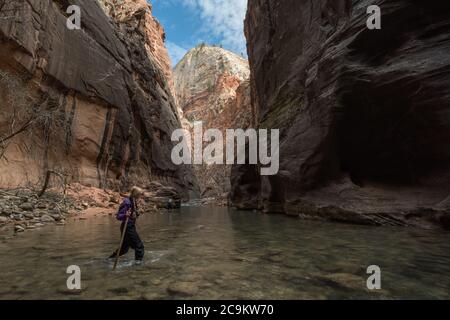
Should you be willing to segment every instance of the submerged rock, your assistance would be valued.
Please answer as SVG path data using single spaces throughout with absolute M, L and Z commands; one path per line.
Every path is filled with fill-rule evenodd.
M 23 226 L 19 225 L 15 225 L 14 227 L 14 231 L 17 233 L 24 232 L 25 230 L 25 228 Z
M 194 296 L 198 291 L 198 287 L 192 282 L 178 282 L 170 285 L 167 289 L 168 292 L 173 295 L 185 296 L 186 297 Z
M 357 290 L 367 290 L 366 281 L 362 277 L 351 274 L 345 273 L 333 273 L 325 276 L 321 275 L 319 277 L 321 280 L 341 287 L 346 289 Z

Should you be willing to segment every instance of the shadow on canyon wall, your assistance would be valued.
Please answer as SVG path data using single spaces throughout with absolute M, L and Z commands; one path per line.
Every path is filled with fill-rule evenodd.
M 436 224 L 449 225 L 450 203 L 450 57 L 450 5 L 445 1 L 359 1 L 343 0 L 299 1 L 289 0 L 278 2 L 256 0 L 249 3 L 245 25 L 251 71 L 252 102 L 257 109 L 259 126 L 263 128 L 279 128 L 281 132 L 280 153 L 280 173 L 273 177 L 258 177 L 256 166 L 237 166 L 233 167 L 231 202 L 239 208 L 250 209 L 258 208 L 268 212 L 283 212 L 290 215 L 365 224 L 414 225 L 426 227 Z M 381 8 L 382 30 L 369 30 L 366 25 L 367 18 L 366 7 L 376 4 Z

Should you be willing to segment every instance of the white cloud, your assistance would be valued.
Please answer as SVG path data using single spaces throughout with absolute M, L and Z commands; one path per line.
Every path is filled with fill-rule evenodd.
M 247 7 L 247 0 L 181 0 L 186 5 L 198 11 L 203 22 L 203 33 L 208 34 L 208 33 L 214 38 L 220 39 L 224 47 L 236 52 L 246 54 L 246 42 L 244 34 L 244 27 L 243 23 Z
M 184 7 L 188 9 L 186 14 L 192 14 L 193 11 L 199 20 L 201 26 L 199 30 L 193 34 L 183 42 L 170 42 L 170 38 L 166 44 L 174 67 L 186 53 L 188 49 L 197 45 L 202 42 L 210 44 L 221 44 L 225 49 L 233 51 L 238 54 L 242 53 L 247 56 L 246 41 L 244 34 L 244 21 L 247 8 L 247 0 L 153 0 L 148 2 L 157 3 L 165 7 L 169 10 L 175 6 Z M 168 24 L 165 28 L 172 28 Z
M 173 67 L 180 61 L 187 52 L 188 50 L 172 42 L 168 42 L 167 41 L 166 46 L 169 52 Z

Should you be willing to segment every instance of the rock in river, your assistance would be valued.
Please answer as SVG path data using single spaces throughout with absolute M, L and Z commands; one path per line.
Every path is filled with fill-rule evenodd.
M 177 282 L 179 283 L 174 283 L 169 286 L 167 290 L 170 294 L 175 295 L 189 297 L 189 296 L 193 296 L 197 293 L 198 289 L 198 288 L 194 283 L 190 282 Z
M 17 232 L 17 233 L 25 231 L 25 228 L 19 225 L 16 225 L 14 228 L 15 232 Z
M 54 222 L 55 220 L 54 218 L 49 215 L 44 215 L 41 217 L 41 221 L 44 222 Z
M 34 205 L 32 203 L 26 202 L 24 203 L 23 203 L 18 207 L 21 209 L 25 211 L 32 211 L 34 209 Z

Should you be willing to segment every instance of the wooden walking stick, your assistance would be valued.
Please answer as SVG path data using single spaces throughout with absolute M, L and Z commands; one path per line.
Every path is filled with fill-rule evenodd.
M 113 272 L 115 270 L 119 260 L 120 254 L 124 239 L 125 234 L 129 219 L 129 216 L 127 216 L 122 233 L 120 243 L 117 252 L 117 254 L 113 268 Z

